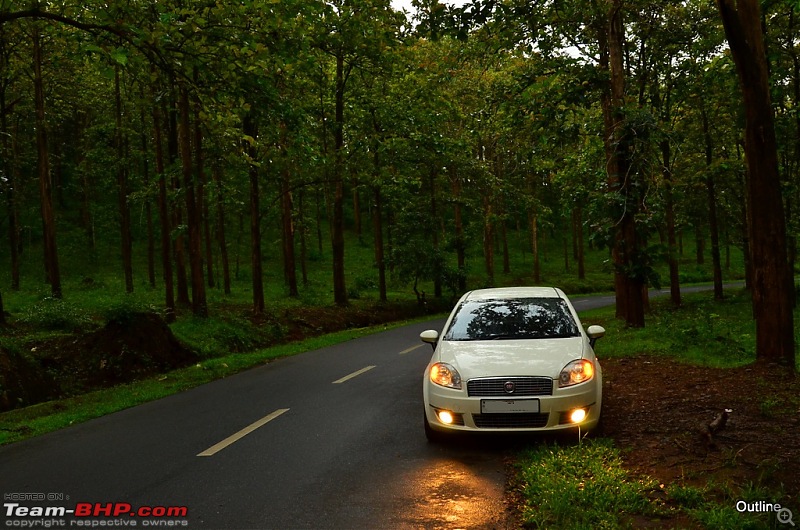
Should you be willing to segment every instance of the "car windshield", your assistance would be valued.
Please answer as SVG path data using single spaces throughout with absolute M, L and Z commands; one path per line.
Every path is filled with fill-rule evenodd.
M 577 337 L 581 334 L 565 300 L 558 298 L 525 298 L 523 299 L 501 299 L 466 301 L 459 308 L 443 340 L 459 341 L 478 340 L 503 340 Z

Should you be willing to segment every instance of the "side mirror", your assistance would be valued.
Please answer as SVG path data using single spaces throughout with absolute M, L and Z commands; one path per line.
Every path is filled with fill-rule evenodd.
M 420 335 L 420 339 L 424 342 L 430 344 L 434 350 L 435 350 L 439 337 L 439 333 L 434 330 L 425 330 Z
M 586 333 L 590 340 L 590 345 L 594 348 L 596 341 L 604 336 L 606 332 L 602 326 L 596 325 L 592 325 L 587 328 Z

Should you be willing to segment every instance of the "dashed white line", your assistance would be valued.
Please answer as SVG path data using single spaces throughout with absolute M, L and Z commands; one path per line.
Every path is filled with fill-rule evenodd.
M 345 382 L 366 372 L 376 367 L 377 366 L 371 365 L 350 374 L 342 378 L 332 382 L 332 384 L 340 384 Z
M 203 457 L 212 456 L 218 452 L 232 444 L 288 411 L 290 409 L 286 408 L 287 409 L 279 409 L 264 417 L 225 439 L 197 455 L 199 457 Z
M 399 355 L 403 355 L 411 352 L 425 345 L 423 344 L 419 344 L 414 346 L 400 352 L 399 351 Z

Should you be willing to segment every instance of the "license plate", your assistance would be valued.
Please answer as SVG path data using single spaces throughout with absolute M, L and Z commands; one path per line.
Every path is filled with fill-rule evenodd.
M 538 413 L 540 409 L 539 399 L 528 399 L 518 400 L 481 400 L 481 413 Z

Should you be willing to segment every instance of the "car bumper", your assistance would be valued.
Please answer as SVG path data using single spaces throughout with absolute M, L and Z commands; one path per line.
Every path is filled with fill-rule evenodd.
M 455 390 L 442 387 L 426 381 L 424 394 L 426 418 L 430 427 L 438 431 L 496 432 L 545 431 L 571 430 L 578 427 L 587 431 L 593 429 L 599 422 L 601 410 L 601 394 L 598 390 L 603 384 L 599 377 L 591 381 L 571 388 L 555 390 L 553 395 L 544 396 L 500 397 L 468 397 L 465 390 Z M 586 417 L 578 423 L 573 422 L 570 415 L 577 409 L 585 409 Z M 440 411 L 448 411 L 454 420 L 450 423 L 445 423 L 440 418 Z M 507 403 L 513 400 L 523 407 Z M 504 402 L 509 404 L 497 403 L 481 403 L 490 401 Z M 504 412 L 502 408 L 519 409 Z

